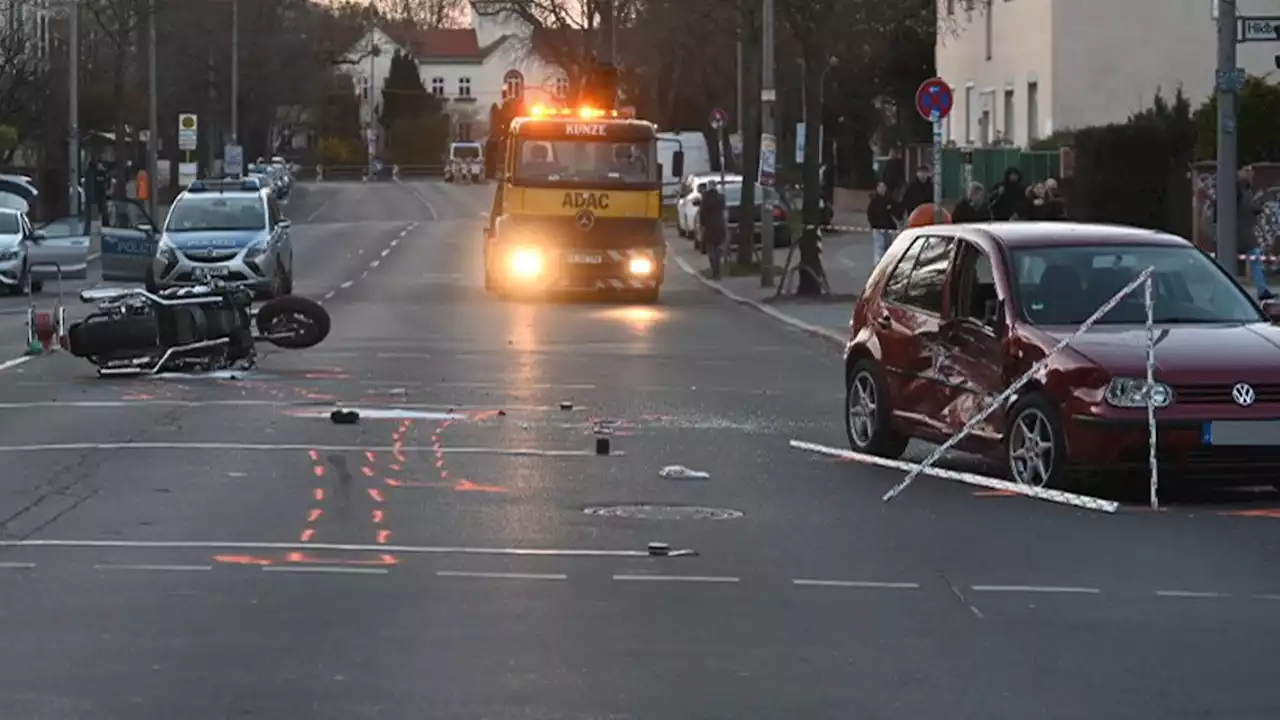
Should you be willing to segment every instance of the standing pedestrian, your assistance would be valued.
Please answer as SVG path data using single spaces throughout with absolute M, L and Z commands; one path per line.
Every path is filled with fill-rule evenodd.
M 923 165 L 917 168 L 915 178 L 908 186 L 902 197 L 901 205 L 905 214 L 909 214 L 922 205 L 933 203 L 934 193 L 934 186 L 932 170 L 928 165 Z
M 1011 166 L 1006 170 L 1003 180 L 992 190 L 990 205 L 993 219 L 999 221 L 1005 221 L 1013 219 L 1026 219 L 1028 215 L 1028 205 L 1027 192 L 1020 169 Z
M 1060 194 L 1058 182 L 1053 178 L 1049 178 L 1044 181 L 1045 195 L 1045 208 L 1044 212 L 1046 216 L 1044 219 L 1060 221 L 1068 219 L 1065 207 L 1065 202 Z
M 698 221 L 700 226 L 703 245 L 707 249 L 710 265 L 712 279 L 719 280 L 721 276 L 721 261 L 727 233 L 726 207 L 724 197 L 717 183 L 711 182 L 701 195 L 698 213 Z
M 985 200 L 985 188 L 981 183 L 971 182 L 968 187 L 966 197 L 957 203 L 952 212 L 952 219 L 955 224 L 987 222 L 991 220 L 991 211 Z
M 1238 213 L 1238 246 L 1242 252 L 1248 252 L 1249 258 L 1248 265 L 1251 279 L 1259 300 L 1275 299 L 1275 294 L 1267 287 L 1264 258 L 1266 253 L 1262 236 L 1257 231 L 1258 220 L 1262 212 L 1264 192 L 1254 189 L 1254 169 L 1251 165 L 1243 168 L 1238 172 L 1237 199 Z
M 900 148 L 895 147 L 890 150 L 889 157 L 885 160 L 881 170 L 880 181 L 888 187 L 888 195 L 896 201 L 900 201 L 906 185 L 906 168 L 904 159 Z
M 871 228 L 873 255 L 873 265 L 878 265 L 897 233 L 898 227 L 902 219 L 902 212 L 899 205 L 890 194 L 887 184 L 880 181 L 868 204 L 867 211 L 868 222 Z

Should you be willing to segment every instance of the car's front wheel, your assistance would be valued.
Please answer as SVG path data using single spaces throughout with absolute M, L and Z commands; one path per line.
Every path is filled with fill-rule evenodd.
M 1010 420 L 1005 439 L 1006 457 L 1010 478 L 1017 483 L 1030 487 L 1062 487 L 1066 476 L 1067 461 L 1062 426 L 1057 408 L 1043 393 L 1033 392 L 1020 399 L 1014 406 L 1009 415 Z
M 904 453 L 910 439 L 892 428 L 892 412 L 889 404 L 887 388 L 880 368 L 873 360 L 864 359 L 857 362 L 849 373 L 846 382 L 846 430 L 851 449 L 857 452 L 889 458 L 898 458 Z

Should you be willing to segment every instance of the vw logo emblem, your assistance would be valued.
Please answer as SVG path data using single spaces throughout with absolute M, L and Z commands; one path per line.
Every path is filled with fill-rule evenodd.
M 593 213 L 587 210 L 583 210 L 576 215 L 575 220 L 577 226 L 580 230 L 585 231 L 589 230 L 593 227 L 595 219 Z
M 1256 395 L 1254 389 L 1249 385 L 1245 383 L 1238 383 L 1232 389 L 1232 399 L 1239 405 L 1243 407 L 1251 406 L 1256 401 Z

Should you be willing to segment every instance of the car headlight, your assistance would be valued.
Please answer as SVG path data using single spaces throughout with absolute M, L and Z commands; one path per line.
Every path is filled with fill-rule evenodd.
M 267 250 L 268 246 L 266 240 L 258 240 L 247 246 L 245 253 L 246 258 L 253 258 L 264 254 Z
M 175 261 L 177 256 L 176 249 L 167 236 L 163 236 L 157 244 L 156 257 L 161 260 L 167 263 Z
M 653 272 L 654 266 L 653 260 L 647 257 L 631 257 L 628 268 L 631 275 L 644 276 L 650 275 Z
M 1104 397 L 1108 404 L 1116 407 L 1127 408 L 1146 407 L 1148 391 L 1147 383 L 1144 378 L 1134 378 L 1118 377 L 1112 379 L 1106 390 Z M 1173 396 L 1172 390 L 1164 383 L 1156 382 L 1151 386 L 1150 391 L 1151 398 L 1155 407 L 1161 408 L 1169 406 L 1172 402 Z
M 544 267 L 544 260 L 542 252 L 537 248 L 530 247 L 512 248 L 507 257 L 507 267 L 513 275 L 523 278 L 534 278 L 542 274 Z
M 10 262 L 18 259 L 21 255 L 21 249 L 13 248 L 9 249 L 0 250 L 0 262 Z

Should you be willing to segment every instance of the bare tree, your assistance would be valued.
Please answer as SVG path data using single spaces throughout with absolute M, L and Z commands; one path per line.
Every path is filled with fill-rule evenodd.
M 49 99 L 49 82 L 47 66 L 38 51 L 34 29 L 36 5 L 32 0 L 11 0 L 8 10 L 11 21 L 0 26 L 0 125 L 9 127 L 11 136 L 0 148 L 0 165 L 9 164 L 18 149 L 44 122 Z M 32 25 L 27 27 L 28 19 Z
M 468 8 L 468 0 L 376 0 L 378 10 L 390 22 L 415 28 L 448 28 L 461 26 L 465 21 Z
M 505 15 L 518 18 L 532 29 L 532 42 L 538 46 L 529 50 L 539 53 L 561 68 L 569 78 L 572 91 L 579 89 L 590 71 L 594 68 L 599 54 L 600 30 L 610 19 L 615 3 L 628 0 L 475 0 L 473 10 L 483 16 L 496 16 Z

